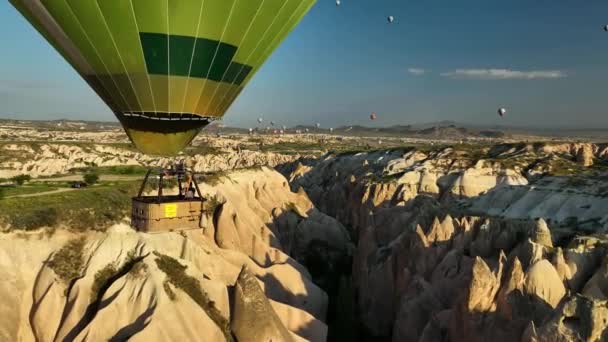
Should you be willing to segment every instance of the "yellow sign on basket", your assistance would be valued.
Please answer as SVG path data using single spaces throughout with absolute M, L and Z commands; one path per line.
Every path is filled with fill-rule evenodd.
M 167 204 L 164 206 L 165 218 L 175 218 L 177 215 L 177 205 L 175 204 Z

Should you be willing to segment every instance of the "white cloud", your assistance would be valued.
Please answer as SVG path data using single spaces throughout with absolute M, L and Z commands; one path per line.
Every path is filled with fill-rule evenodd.
M 426 73 L 426 70 L 421 68 L 408 68 L 408 72 L 414 75 L 422 75 Z
M 505 69 L 457 69 L 453 71 L 442 73 L 441 76 L 452 78 L 467 79 L 492 80 L 519 79 L 551 79 L 562 78 L 567 76 L 563 71 L 557 70 L 541 70 L 521 71 Z

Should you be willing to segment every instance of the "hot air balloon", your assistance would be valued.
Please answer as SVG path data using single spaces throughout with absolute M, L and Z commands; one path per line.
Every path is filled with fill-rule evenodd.
M 377 119 L 377 114 L 374 112 L 370 114 L 370 120 L 371 120 L 373 121 Z
M 263 121 L 263 118 L 261 117 L 260 116 L 257 120 L 259 124 L 260 122 L 260 125 Z
M 340 0 L 336 0 L 336 6 L 340 6 L 341 5 L 341 1 Z
M 171 155 L 181 151 L 208 123 L 221 118 L 261 66 L 317 0 L 132 0 L 128 1 L 116 0 L 8 0 L 79 73 L 116 115 L 131 140 L 140 151 L 150 154 Z
M 500 117 L 504 117 L 504 116 L 506 113 L 506 109 L 504 108 L 499 108 L 498 110 L 498 114 Z
M 387 19 L 388 23 L 393 23 L 394 21 L 394 16 L 388 16 Z

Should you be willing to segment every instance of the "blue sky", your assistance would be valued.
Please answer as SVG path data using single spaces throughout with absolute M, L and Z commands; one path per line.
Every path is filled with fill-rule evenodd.
M 608 77 L 608 33 L 601 29 L 608 21 L 608 1 L 602 0 L 507 0 L 412 1 L 398 0 L 343 0 L 339 8 L 333 0 L 320 0 L 284 43 L 267 62 L 225 116 L 225 124 L 252 127 L 259 116 L 287 125 L 321 123 L 325 126 L 369 124 L 368 115 L 374 110 L 380 117 L 374 125 L 412 124 L 443 120 L 490 125 L 498 124 L 541 127 L 608 127 L 607 101 L 605 81 Z M 4 42 L 0 57 L 0 116 L 29 119 L 85 118 L 93 120 L 114 120 L 113 115 L 71 68 L 6 1 L 0 1 L 0 41 Z M 495 113 L 498 107 L 507 107 L 507 117 L 501 120 Z M 386 23 L 388 14 L 397 18 L 392 25 Z

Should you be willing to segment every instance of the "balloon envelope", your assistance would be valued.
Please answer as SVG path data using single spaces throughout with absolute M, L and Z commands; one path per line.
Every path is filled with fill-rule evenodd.
M 23 15 L 78 72 L 113 111 L 138 149 L 149 154 L 176 154 L 191 142 L 201 129 L 214 120 L 220 119 L 261 66 L 308 11 L 316 0 L 120 0 L 9 0 Z

